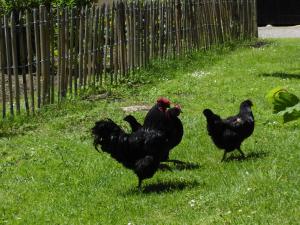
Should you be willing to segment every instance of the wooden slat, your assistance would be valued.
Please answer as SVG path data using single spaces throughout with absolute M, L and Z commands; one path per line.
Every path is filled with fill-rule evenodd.
M 132 15 L 132 54 L 132 62 L 133 68 L 135 68 L 136 70 L 137 64 L 137 53 L 136 55 L 137 49 L 137 34 L 136 17 L 136 5 L 132 3 L 131 7 Z
M 30 12 L 27 9 L 26 12 L 26 37 L 27 43 L 26 41 L 27 51 L 27 55 L 28 69 L 30 88 L 31 110 L 33 114 L 35 111 L 35 99 L 34 86 L 33 71 L 32 66 L 33 62 L 32 43 L 32 39 L 31 18 Z
M 46 60 L 45 69 L 46 73 L 45 78 L 46 78 L 45 87 L 46 94 L 45 99 L 46 104 L 49 104 L 50 102 L 50 97 L 51 99 L 50 93 L 51 89 L 50 88 L 51 83 L 50 72 L 51 59 L 50 54 L 50 35 L 51 31 L 50 26 L 51 25 L 46 7 L 45 6 L 43 10 L 44 24 L 44 29 L 45 37 L 44 35 L 45 42 L 45 62 Z
M 21 67 L 22 72 L 23 90 L 24 99 L 25 109 L 28 116 L 29 114 L 29 104 L 27 91 L 28 91 L 27 83 L 26 68 L 25 50 L 26 50 L 25 36 L 23 32 L 25 31 L 23 24 L 22 12 L 19 15 L 19 40 L 20 52 L 19 54 L 20 58 L 19 67 Z
M 114 2 L 113 5 L 111 9 L 111 13 L 110 24 L 111 24 L 110 31 L 110 68 L 111 73 L 113 73 L 115 73 L 115 76 L 112 74 L 111 75 L 110 83 L 112 84 L 114 82 L 114 78 L 118 77 L 117 76 L 117 59 L 116 61 L 117 55 L 117 42 L 116 38 L 117 36 L 115 30 L 115 12 L 116 8 Z
M 97 42 L 97 38 L 99 34 L 98 32 L 99 28 L 99 9 L 98 7 L 94 9 L 93 27 L 92 39 L 91 50 L 92 48 L 91 59 L 91 69 L 92 81 L 92 85 L 95 86 L 96 84 L 96 79 L 97 61 Z
M 69 19 L 70 29 L 69 51 L 69 60 L 68 65 L 69 63 L 68 78 L 68 84 L 69 88 L 68 89 L 70 94 L 72 95 L 73 93 L 73 76 L 75 64 L 75 61 L 73 57 L 74 55 L 74 33 L 75 31 L 74 26 L 75 22 L 74 13 L 74 8 L 70 9 L 70 15 Z
M 88 21 L 87 25 L 88 29 L 88 34 L 87 56 L 87 84 L 90 86 L 93 80 L 92 75 L 93 77 L 92 71 L 92 67 L 93 67 L 92 63 L 93 47 L 92 40 L 93 36 L 94 20 L 93 20 L 95 13 L 95 7 L 93 4 L 92 6 L 89 10 L 88 17 Z
M 79 87 L 80 89 L 83 85 L 83 53 L 83 49 L 84 27 L 84 10 L 83 7 L 80 11 L 80 15 L 79 36 Z
M 97 51 L 96 60 L 98 61 L 97 66 L 97 82 L 100 86 L 102 85 L 104 66 L 105 55 L 104 54 L 106 46 L 105 47 L 105 42 L 106 38 L 105 37 L 106 16 L 105 14 L 106 6 L 104 3 L 101 7 L 100 14 L 99 34 L 96 41 L 97 41 L 98 45 L 97 46 Z
M 43 105 L 46 104 L 47 86 L 47 82 L 46 59 L 46 44 L 45 29 L 45 25 L 44 10 L 45 10 L 43 6 L 40 6 L 39 9 L 40 23 L 39 21 L 40 30 L 40 34 L 41 52 L 41 65 L 42 83 L 42 103 Z
M 61 49 L 61 78 L 60 82 L 61 90 L 61 96 L 62 98 L 66 97 L 66 85 L 65 87 L 66 81 L 66 60 L 66 46 L 65 44 L 66 40 L 65 35 L 66 27 L 66 23 L 65 19 L 66 11 L 64 7 L 61 11 L 61 32 L 60 39 L 61 45 L 60 43 Z
M 69 59 L 70 57 L 69 53 L 70 51 L 70 45 L 69 26 L 70 22 L 69 13 L 70 13 L 69 8 L 65 8 L 65 29 L 64 34 L 65 32 L 65 42 L 63 43 L 65 46 L 65 66 L 64 70 L 65 72 L 64 87 L 66 95 L 68 94 L 69 75 L 70 65 Z
M 57 61 L 58 66 L 57 71 L 58 94 L 57 96 L 58 98 L 58 102 L 62 101 L 61 100 L 61 92 L 62 88 L 61 86 L 62 74 L 62 61 L 61 44 L 62 46 L 61 37 L 61 32 L 62 34 L 61 27 L 61 10 L 58 6 L 57 11 L 57 18 L 58 24 L 57 31 L 57 50 L 58 54 L 57 59 L 58 63 Z
M 85 89 L 87 84 L 88 68 L 88 55 L 89 37 L 89 26 L 88 28 L 89 20 L 89 9 L 86 5 L 84 13 L 85 20 L 84 29 L 84 55 L 83 72 L 83 88 Z
M 39 24 L 37 16 L 37 9 L 34 9 L 33 12 L 34 28 L 35 44 L 36 66 L 36 70 L 37 88 L 37 105 L 39 109 L 41 106 L 41 61 L 40 63 L 41 59 L 40 40 L 40 37 L 39 32 L 40 34 L 39 28 Z
M 15 96 L 16 110 L 17 114 L 20 114 L 20 91 L 19 80 L 18 69 L 19 63 L 18 65 L 17 48 L 17 34 L 15 21 L 15 17 L 14 12 L 12 12 L 10 17 L 11 27 L 11 43 L 12 53 L 13 65 L 13 69 L 15 85 Z
M 54 15 L 56 11 L 54 11 L 51 7 L 50 11 L 49 22 L 49 32 L 50 40 L 49 58 L 51 61 L 51 65 L 49 73 L 50 77 L 50 102 L 51 104 L 55 102 L 55 79 L 57 79 L 57 76 L 55 76 L 56 69 L 55 64 L 55 41 L 55 29 L 56 31 L 55 15 Z
M 110 36 L 109 38 L 110 30 L 110 12 L 109 5 L 105 4 L 105 37 L 104 49 L 103 62 L 103 68 L 104 78 L 106 81 L 107 71 L 107 64 L 109 52 Z
M 1 27 L 0 32 L 0 62 L 1 84 L 2 104 L 2 118 L 5 118 L 6 116 L 6 89 L 5 85 L 6 85 L 5 71 L 4 66 L 5 68 L 5 61 L 4 63 L 5 57 L 5 45 L 4 43 L 5 39 L 5 35 L 2 28 L 3 24 L 3 18 L 0 18 L 0 23 Z
M 13 116 L 14 116 L 14 103 L 13 96 L 14 98 L 13 91 L 12 78 L 11 69 L 12 65 L 11 60 L 12 55 L 11 50 L 11 38 L 10 29 L 8 25 L 8 21 L 9 19 L 7 15 L 5 15 L 4 18 L 5 39 L 6 57 L 6 70 L 8 78 L 9 99 L 10 109 L 10 115 Z
M 75 11 L 73 15 L 74 15 L 75 23 L 74 31 L 75 35 L 75 38 L 74 43 L 75 41 L 74 48 L 74 64 L 75 62 L 74 69 L 74 79 L 73 77 L 74 83 L 74 94 L 77 95 L 78 93 L 78 87 L 79 69 L 79 62 L 78 64 L 79 58 L 78 60 L 79 52 L 79 48 L 80 24 L 80 10 L 76 9 L 72 11 Z

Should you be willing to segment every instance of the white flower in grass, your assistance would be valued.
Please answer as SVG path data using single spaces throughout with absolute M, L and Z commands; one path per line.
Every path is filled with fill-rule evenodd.
M 191 207 L 194 207 L 196 202 L 193 198 L 192 201 L 191 199 L 189 203 Z
M 194 71 L 191 75 L 192 77 L 201 78 L 206 76 L 210 74 L 210 72 L 200 71 Z

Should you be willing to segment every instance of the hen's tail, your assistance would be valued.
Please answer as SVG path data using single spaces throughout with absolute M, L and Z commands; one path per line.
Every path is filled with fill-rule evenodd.
M 113 146 L 117 145 L 119 136 L 123 131 L 118 125 L 111 120 L 109 119 L 105 119 L 96 122 L 94 127 L 92 129 L 92 133 L 94 137 L 94 143 L 93 143 L 96 150 L 99 151 L 98 149 L 98 145 L 100 145 L 103 151 L 108 152 L 110 152 L 113 147 Z
M 211 121 L 220 120 L 220 117 L 212 112 L 210 109 L 205 109 L 203 112 L 204 116 L 206 117 L 207 121 Z
M 124 117 L 124 121 L 126 121 L 130 124 L 132 131 L 133 132 L 134 132 L 141 128 L 142 126 L 136 119 L 136 118 L 131 115 L 126 115 L 128 116 Z

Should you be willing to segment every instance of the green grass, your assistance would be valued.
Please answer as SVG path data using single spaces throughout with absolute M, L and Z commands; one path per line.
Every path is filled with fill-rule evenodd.
M 20 117 L 13 121 L 1 121 L 0 156 L 0 224 L 165 224 L 299 224 L 300 218 L 300 121 L 283 124 L 273 115 L 264 97 L 269 90 L 277 86 L 282 86 L 300 97 L 300 45 L 298 39 L 274 40 L 262 48 L 253 48 L 246 44 L 237 47 L 231 46 L 217 48 L 205 53 L 197 53 L 178 60 L 154 63 L 149 69 L 139 72 L 140 78 L 110 89 L 111 94 L 106 100 L 70 100 L 61 105 L 44 108 L 37 116 L 29 118 Z M 96 120 L 108 116 L 128 130 L 128 126 L 122 120 L 125 114 L 120 107 L 136 104 L 153 104 L 158 96 L 165 96 L 182 105 L 183 113 L 180 117 L 184 125 L 185 133 L 181 144 L 172 151 L 171 157 L 191 163 L 191 168 L 181 168 L 171 165 L 173 171 L 157 172 L 152 179 L 145 180 L 142 193 L 137 191 L 137 178 L 132 172 L 124 168 L 106 154 L 100 154 L 93 149 L 90 129 Z M 234 160 L 238 153 L 232 153 L 231 159 L 224 163 L 220 163 L 223 153 L 215 147 L 206 132 L 206 122 L 202 112 L 204 108 L 210 108 L 224 117 L 236 113 L 240 102 L 250 97 L 255 105 L 253 109 L 256 121 L 256 127 L 253 135 L 243 143 L 242 148 L 248 157 L 244 161 Z M 136 112 L 132 114 L 141 121 L 146 112 Z

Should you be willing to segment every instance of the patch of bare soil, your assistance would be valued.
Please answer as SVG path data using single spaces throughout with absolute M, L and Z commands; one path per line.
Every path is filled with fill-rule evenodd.
M 131 112 L 142 111 L 149 111 L 151 108 L 151 106 L 147 105 L 132 105 L 134 106 L 121 107 L 123 111 L 127 113 Z

